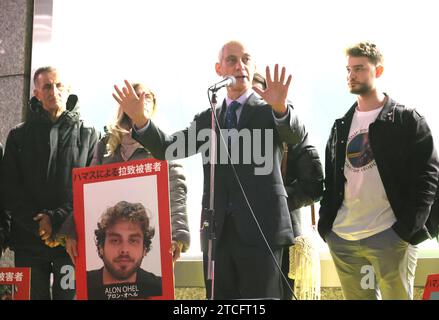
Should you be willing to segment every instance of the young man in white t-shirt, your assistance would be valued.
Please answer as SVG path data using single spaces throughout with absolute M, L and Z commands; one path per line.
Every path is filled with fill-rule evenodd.
M 328 245 L 336 267 L 345 299 L 412 299 L 417 256 L 416 244 L 428 237 L 428 232 L 424 225 L 436 192 L 438 176 L 438 161 L 429 127 L 422 116 L 415 110 L 406 108 L 377 90 L 376 81 L 383 73 L 383 56 L 375 44 L 363 42 L 346 49 L 347 63 L 347 79 L 350 92 L 357 95 L 357 101 L 343 118 L 336 120 L 327 145 L 325 189 L 320 211 L 319 232 Z

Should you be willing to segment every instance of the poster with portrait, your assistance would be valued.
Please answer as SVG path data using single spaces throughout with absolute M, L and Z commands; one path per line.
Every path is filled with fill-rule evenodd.
M 77 292 L 77 299 L 102 300 L 151 299 L 174 299 L 174 293 L 172 257 L 170 252 L 171 244 L 171 233 L 168 176 L 168 162 L 154 159 L 146 159 L 78 169 L 73 169 L 74 215 L 78 238 L 78 256 L 75 264 Z

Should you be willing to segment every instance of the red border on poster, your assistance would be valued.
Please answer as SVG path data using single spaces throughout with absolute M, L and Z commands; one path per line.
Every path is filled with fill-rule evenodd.
M 431 293 L 435 292 L 439 292 L 439 274 L 431 274 L 427 276 L 426 284 L 424 290 L 423 296 L 423 300 L 431 300 Z
M 168 170 L 168 166 L 167 162 L 154 159 L 145 159 L 84 168 L 75 168 L 72 175 L 74 200 L 74 216 L 78 240 L 78 254 L 75 265 L 77 296 L 77 300 L 84 300 L 88 299 L 87 288 L 86 251 L 84 207 L 84 185 L 91 183 L 134 178 L 155 175 L 157 178 L 157 190 L 158 212 L 160 235 L 160 249 L 162 277 L 162 295 L 148 298 L 154 300 L 167 300 L 174 299 L 174 279 L 173 272 L 172 255 L 170 254 L 171 244 L 169 191 Z
M 0 285 L 10 285 L 15 287 L 17 289 L 13 293 L 11 297 L 12 300 L 30 300 L 30 268 L 10 267 L 12 268 L 0 268 Z

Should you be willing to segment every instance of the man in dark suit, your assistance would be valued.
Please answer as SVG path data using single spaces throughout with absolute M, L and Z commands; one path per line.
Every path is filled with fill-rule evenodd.
M 215 169 L 215 195 L 214 202 L 216 235 L 215 258 L 215 274 L 214 299 L 271 298 L 280 299 L 282 295 L 282 278 L 279 267 L 284 247 L 292 244 L 294 238 L 287 203 L 287 194 L 283 185 L 280 167 L 282 155 L 282 141 L 292 144 L 300 143 L 306 134 L 305 129 L 300 123 L 292 106 L 287 104 L 287 95 L 291 77 L 286 78 L 285 67 L 280 72 L 276 64 L 273 79 L 267 66 L 267 89 L 252 88 L 252 81 L 256 67 L 251 55 L 242 43 L 232 40 L 222 47 L 215 68 L 217 74 L 222 77 L 231 76 L 236 77 L 236 82 L 227 88 L 227 96 L 222 105 L 215 110 L 223 133 L 231 135 L 230 143 L 227 137 L 223 140 L 219 136 L 217 127 L 217 144 L 218 154 Z M 205 132 L 211 127 L 211 110 L 209 109 L 195 116 L 192 126 L 170 136 L 166 135 L 149 120 L 143 110 L 144 95 L 137 96 L 127 80 L 126 85 L 121 91 L 116 85 L 114 97 L 134 122 L 133 137 L 148 149 L 158 159 L 170 159 L 174 156 L 170 150 L 175 150 L 178 156 L 185 157 L 200 152 L 205 154 L 209 139 Z M 209 202 L 210 178 L 210 163 L 205 156 L 203 207 L 207 209 Z M 206 239 L 202 234 L 202 242 L 205 270 L 207 264 Z M 201 223 L 205 221 L 207 212 L 202 212 Z M 232 161 L 226 155 L 230 148 Z M 260 158 L 263 153 L 265 157 L 263 164 Z M 260 95 L 262 99 L 253 94 L 253 90 Z M 234 164 L 234 171 L 230 163 Z M 192 141 L 196 137 L 197 141 Z

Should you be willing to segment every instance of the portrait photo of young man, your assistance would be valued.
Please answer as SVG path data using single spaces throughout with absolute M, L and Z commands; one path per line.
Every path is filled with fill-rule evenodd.
M 87 272 L 88 299 L 93 300 L 101 300 L 140 299 L 162 295 L 162 277 L 141 268 L 142 262 L 147 257 L 151 247 L 151 241 L 156 231 L 150 224 L 150 212 L 140 203 L 132 203 L 124 201 L 120 201 L 113 206 L 109 207 L 101 216 L 94 232 L 97 251 L 103 263 L 103 267 Z

